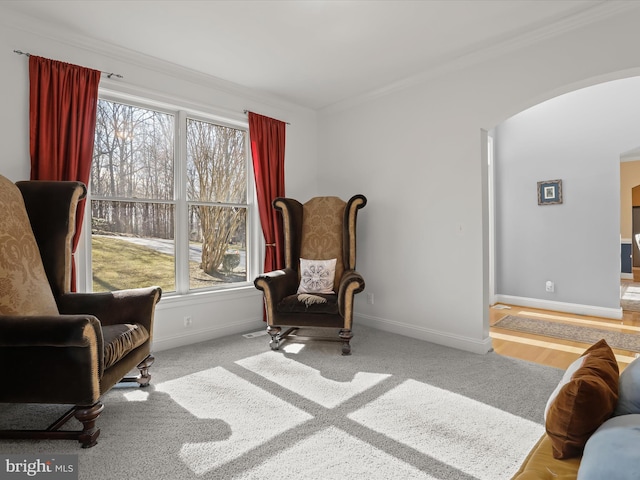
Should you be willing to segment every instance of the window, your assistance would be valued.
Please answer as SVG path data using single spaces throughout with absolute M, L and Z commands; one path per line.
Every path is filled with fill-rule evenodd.
M 248 249 L 249 227 L 253 210 L 250 201 L 247 129 L 235 126 L 177 109 L 156 108 L 150 105 L 127 103 L 109 98 L 99 98 L 94 151 L 90 184 L 91 240 L 90 244 L 91 286 L 92 291 L 107 291 L 159 284 L 166 293 L 228 287 L 248 281 L 249 266 Z

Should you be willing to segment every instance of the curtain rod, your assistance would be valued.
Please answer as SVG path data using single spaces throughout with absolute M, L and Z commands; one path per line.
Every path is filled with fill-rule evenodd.
M 122 75 L 110 72 L 107 72 L 101 71 L 102 74 L 104 74 L 110 79 L 113 77 L 121 78 L 125 78 Z M 13 50 L 13 52 L 20 55 L 24 55 L 30 58 L 31 54 L 27 52 L 23 52 L 19 50 Z
M 244 110 L 244 114 L 247 114 L 251 111 L 247 110 Z M 291 125 L 290 122 L 282 122 L 285 123 L 287 125 Z M 280 121 L 279 119 L 278 121 Z

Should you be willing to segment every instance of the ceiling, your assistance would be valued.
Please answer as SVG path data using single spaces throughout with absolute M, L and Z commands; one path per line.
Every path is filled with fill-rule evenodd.
M 175 1 L 121 0 L 3 0 L 2 7 L 62 28 L 66 33 L 80 38 L 89 37 L 102 43 L 133 51 L 268 94 L 311 109 L 320 109 L 371 93 L 417 76 L 426 74 L 507 46 L 533 40 L 598 16 L 614 3 L 595 0 L 390 0 L 300 0 L 280 1 L 258 0 L 181 0 Z

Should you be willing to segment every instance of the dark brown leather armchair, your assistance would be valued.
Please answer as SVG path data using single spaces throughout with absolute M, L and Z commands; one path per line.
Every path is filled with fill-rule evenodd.
M 270 347 L 277 351 L 281 340 L 296 332 L 302 327 L 318 327 L 330 329 L 339 329 L 337 340 L 342 341 L 342 354 L 350 355 L 351 347 L 354 295 L 363 291 L 365 286 L 364 278 L 356 271 L 356 228 L 357 212 L 366 205 L 367 199 L 362 195 L 355 195 L 347 203 L 336 197 L 314 197 L 304 204 L 289 198 L 276 198 L 273 203 L 274 208 L 281 212 L 283 221 L 285 264 L 284 269 L 266 273 L 256 278 L 254 282 L 255 287 L 264 292 L 267 330 L 271 337 Z M 330 278 L 335 258 L 335 269 L 332 284 L 323 289 L 322 284 L 324 277 Z M 283 332 L 282 326 L 291 327 Z
M 45 430 L 0 430 L 0 438 L 43 438 L 76 439 L 86 448 L 95 445 L 100 432 L 96 421 L 104 407 L 99 398 L 119 381 L 137 381 L 140 386 L 148 385 L 151 377 L 148 370 L 154 359 L 151 350 L 155 307 L 161 296 L 161 289 L 156 287 L 101 293 L 70 293 L 72 256 L 71 242 L 74 234 L 77 204 L 86 194 L 85 186 L 78 182 L 27 181 L 15 184 L 0 175 L 0 274 L 0 403 L 25 403 L 66 404 L 74 406 Z M 83 424 L 81 431 L 58 430 L 73 415 Z M 139 377 L 126 377 L 136 367 L 141 371 Z

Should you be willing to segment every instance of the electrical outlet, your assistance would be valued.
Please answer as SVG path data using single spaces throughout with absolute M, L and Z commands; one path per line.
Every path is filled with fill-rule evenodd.
M 553 293 L 555 290 L 555 286 L 554 282 L 550 281 L 546 281 L 545 288 L 546 292 Z
M 367 292 L 366 297 L 367 304 L 372 305 L 374 304 L 374 294 L 372 293 L 368 293 Z
M 184 327 L 190 327 L 192 324 L 192 317 L 190 316 L 185 316 L 183 320 L 184 320 Z

